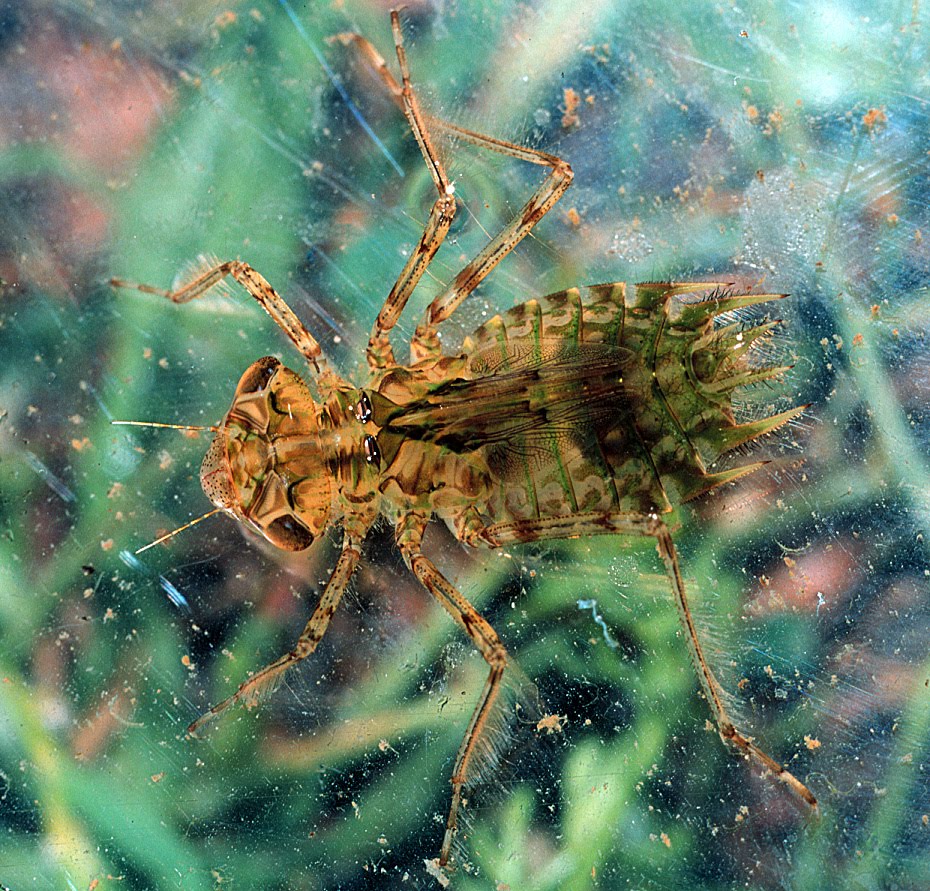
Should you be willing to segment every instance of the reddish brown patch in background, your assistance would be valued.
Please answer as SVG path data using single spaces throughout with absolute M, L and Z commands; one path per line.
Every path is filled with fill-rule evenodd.
M 110 220 L 109 191 L 122 185 L 118 177 L 130 168 L 144 148 L 173 95 L 166 72 L 140 55 L 126 56 L 117 40 L 109 43 L 65 29 L 52 18 L 26 22 L 19 39 L 9 39 L 0 58 L 0 103 L 5 111 L 0 120 L 0 149 L 21 149 L 28 160 L 30 148 L 54 156 L 50 165 L 39 159 L 30 175 L 28 162 L 21 177 L 4 180 L 1 193 L 7 215 L 6 238 L 0 245 L 0 275 L 11 292 L 25 289 L 25 282 L 51 293 L 79 293 L 81 280 L 106 242 Z M 55 174 L 56 160 L 63 173 Z
M 837 616 L 846 607 L 846 599 L 855 588 L 856 578 L 863 574 L 861 549 L 854 540 L 837 541 L 828 544 L 818 543 L 815 547 L 803 553 L 786 553 L 780 562 L 768 569 L 747 606 L 747 611 L 751 616 L 786 611 L 817 613 L 818 609 Z

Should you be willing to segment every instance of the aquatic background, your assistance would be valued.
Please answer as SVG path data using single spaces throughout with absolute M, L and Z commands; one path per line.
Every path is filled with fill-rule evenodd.
M 300 369 L 300 360 L 261 310 L 239 289 L 182 306 L 106 285 L 112 275 L 164 286 L 200 254 L 248 260 L 280 290 L 345 374 L 359 379 L 369 328 L 426 219 L 433 188 L 402 116 L 355 57 L 326 38 L 349 29 L 365 34 L 394 66 L 387 3 L 32 1 L 0 7 L 0 882 L 11 889 L 434 888 L 423 861 L 439 852 L 453 758 L 486 671 L 470 644 L 403 568 L 386 527 L 370 537 L 362 568 L 318 652 L 257 710 L 228 713 L 204 742 L 184 737 L 189 721 L 294 642 L 337 553 L 331 541 L 298 556 L 275 553 L 222 517 L 135 557 L 132 551 L 209 509 L 197 477 L 206 442 L 171 431 L 112 428 L 111 419 L 216 424 L 245 366 L 271 352 Z M 704 643 L 742 725 L 819 795 L 822 817 L 811 821 L 782 791 L 725 750 L 707 720 L 654 545 L 613 540 L 550 543 L 499 553 L 465 551 L 442 527 L 431 530 L 427 550 L 494 625 L 561 731 L 546 736 L 527 723 L 500 740 L 505 763 L 471 802 L 458 889 L 793 889 L 830 887 L 919 889 L 930 886 L 930 503 L 928 329 L 930 318 L 930 72 L 926 7 L 915 3 L 713 4 L 687 9 L 673 2 L 408 2 L 403 14 L 411 72 L 426 107 L 460 124 L 563 156 L 575 167 L 575 186 L 443 331 L 450 344 L 495 312 L 534 296 L 587 282 L 712 278 L 791 294 L 773 310 L 785 323 L 771 348 L 795 365 L 785 384 L 751 398 L 812 405 L 802 421 L 764 445 L 765 470 L 682 511 L 676 539 Z M 425 304 L 535 188 L 542 170 L 449 144 L 442 149 L 462 203 L 455 229 L 397 330 L 400 345 Z

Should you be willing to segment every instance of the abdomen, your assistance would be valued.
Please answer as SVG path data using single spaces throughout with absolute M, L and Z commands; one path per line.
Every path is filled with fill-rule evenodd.
M 735 423 L 732 407 L 733 392 L 742 385 L 778 374 L 785 369 L 753 364 L 747 359 L 754 342 L 767 334 L 771 326 L 715 325 L 715 317 L 728 310 L 773 299 L 781 295 L 727 295 L 700 285 L 646 284 L 627 289 L 622 282 L 563 291 L 517 306 L 478 329 L 464 344 L 468 373 L 473 382 L 473 413 L 491 415 L 484 425 L 475 421 L 471 447 L 480 449 L 490 474 L 489 498 L 479 510 L 495 523 L 589 512 L 661 512 L 758 466 L 744 466 L 714 474 L 707 470 L 724 452 L 785 422 L 801 408 L 745 425 Z M 495 397 L 496 388 L 503 394 L 503 406 Z

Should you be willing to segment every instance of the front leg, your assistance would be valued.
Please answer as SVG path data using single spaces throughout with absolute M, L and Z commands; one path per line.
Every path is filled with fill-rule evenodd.
M 347 534 L 338 561 L 314 611 L 293 649 L 255 674 L 242 684 L 234 694 L 210 709 L 188 727 L 188 733 L 195 736 L 208 723 L 234 704 L 242 702 L 248 707 L 253 706 L 262 696 L 271 692 L 283 678 L 285 672 L 313 653 L 324 635 L 360 558 L 360 541 Z
M 111 286 L 161 296 L 175 303 L 185 303 L 202 296 L 209 291 L 222 285 L 228 275 L 241 284 L 284 332 L 309 364 L 317 376 L 317 382 L 322 390 L 339 386 L 343 381 L 327 366 L 320 346 L 286 302 L 273 288 L 265 278 L 247 263 L 240 261 L 227 261 L 219 263 L 214 262 L 201 269 L 186 282 L 174 290 L 168 290 L 115 278 L 110 279 Z

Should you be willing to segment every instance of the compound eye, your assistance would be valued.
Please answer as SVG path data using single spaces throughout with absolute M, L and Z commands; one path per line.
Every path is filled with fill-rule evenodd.
M 267 387 L 275 372 L 281 363 L 276 358 L 268 356 L 258 360 L 251 365 L 242 376 L 237 387 L 236 394 L 240 395 L 262 391 Z
M 219 433 L 212 442 L 203 460 L 200 473 L 201 485 L 206 496 L 213 504 L 222 509 L 233 509 L 237 502 L 237 495 L 228 468 L 228 460 L 225 437 Z
M 355 411 L 356 417 L 360 422 L 365 423 L 372 417 L 372 406 L 369 397 L 362 391 Z
M 381 464 L 381 453 L 376 438 L 370 435 L 366 435 L 363 442 L 366 460 L 369 464 L 373 464 L 378 468 Z
M 310 547 L 314 540 L 313 534 L 301 523 L 292 517 L 288 516 L 283 516 L 276 519 L 266 526 L 262 527 L 265 535 L 275 546 L 288 551 L 299 551 Z

